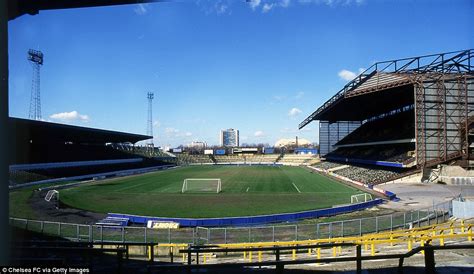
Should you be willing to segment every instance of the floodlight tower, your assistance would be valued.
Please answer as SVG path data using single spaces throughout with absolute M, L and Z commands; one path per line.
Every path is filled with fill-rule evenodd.
M 150 92 L 147 93 L 148 105 L 148 111 L 147 130 L 147 135 L 152 137 L 148 142 L 147 145 L 150 149 L 153 149 L 154 148 L 153 139 L 153 134 L 152 107 L 152 102 L 154 98 L 154 93 Z
M 28 60 L 33 68 L 32 84 L 29 111 L 29 119 L 40 120 L 42 119 L 41 112 L 41 108 L 40 85 L 40 68 L 43 64 L 43 55 L 42 51 L 30 49 L 28 52 Z

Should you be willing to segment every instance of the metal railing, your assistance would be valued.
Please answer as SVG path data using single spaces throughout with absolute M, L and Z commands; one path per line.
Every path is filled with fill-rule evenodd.
M 452 222 L 410 229 L 384 232 L 352 237 L 331 238 L 315 240 L 282 242 L 271 242 L 207 245 L 202 245 L 130 242 L 112 244 L 108 243 L 53 241 L 36 241 L 16 242 L 12 243 L 12 251 L 20 251 L 19 261 L 25 259 L 48 260 L 50 253 L 57 253 L 56 258 L 65 263 L 74 254 L 82 254 L 81 258 L 89 264 L 92 263 L 92 254 L 105 255 L 111 252 L 116 255 L 117 260 L 115 264 L 120 272 L 122 265 L 134 260 L 133 265 L 141 261 L 142 267 L 147 265 L 149 272 L 180 269 L 189 271 L 198 268 L 213 268 L 263 266 L 276 266 L 277 270 L 282 271 L 285 265 L 354 261 L 359 272 L 362 268 L 362 261 L 369 260 L 392 259 L 399 259 L 399 269 L 403 270 L 404 259 L 420 252 L 425 255 L 426 269 L 434 271 L 434 250 L 469 248 L 474 248 L 472 244 L 467 245 L 459 243 L 472 242 L 473 234 L 473 224 L 462 221 L 458 223 Z M 386 255 L 382 255 L 375 253 L 377 248 Z M 400 253 L 403 248 L 407 248 L 407 253 Z M 355 257 L 351 255 L 355 246 Z M 436 242 L 440 246 L 431 246 Z
M 368 256 L 362 256 L 362 244 L 338 243 L 328 244 L 287 247 L 258 247 L 245 249 L 243 248 L 222 248 L 218 249 L 210 247 L 191 247 L 190 249 L 179 251 L 187 254 L 187 265 L 156 265 L 148 267 L 149 272 L 161 271 L 165 269 L 186 269 L 189 274 L 196 269 L 218 269 L 227 268 L 250 267 L 275 266 L 277 273 L 283 273 L 285 265 L 294 265 L 318 263 L 351 262 L 355 262 L 356 273 L 362 273 L 362 261 L 369 261 L 393 259 L 398 259 L 398 273 L 403 273 L 405 259 L 421 252 L 424 256 L 425 269 L 425 273 L 430 274 L 436 274 L 434 250 L 441 250 L 468 249 L 474 249 L 474 245 L 470 244 L 466 244 L 449 246 L 436 246 L 428 245 L 420 246 L 405 253 Z M 208 264 L 199 264 L 199 254 L 212 253 L 249 252 L 256 252 L 259 254 L 266 251 L 271 251 L 275 256 L 274 260 L 251 262 L 239 262 Z M 355 256 L 343 257 L 335 257 L 310 259 L 290 260 L 280 260 L 280 252 L 291 250 L 295 253 L 306 249 L 335 248 L 355 245 Z M 196 256 L 195 264 L 192 264 L 192 255 Z
M 298 128 L 301 129 L 312 121 L 313 121 L 316 116 L 335 102 L 344 97 L 346 93 L 356 88 L 369 78 L 379 72 L 392 72 L 396 73 L 401 72 L 415 74 L 424 73 L 430 71 L 444 73 L 451 73 L 455 72 L 462 73 L 472 73 L 474 69 L 471 59 L 474 58 L 474 50 L 472 49 L 414 57 L 377 62 L 361 73 L 354 79 L 348 83 L 339 91 L 315 111 L 307 117 L 304 121 L 299 124 Z
M 316 223 L 244 227 L 208 228 L 203 227 L 172 229 L 151 229 L 144 227 L 118 227 L 98 225 L 90 225 L 45 221 L 31 220 L 19 218 L 10 218 L 10 224 L 15 227 L 31 231 L 48 236 L 55 236 L 77 241 L 113 243 L 140 242 L 173 243 L 204 244 L 223 244 L 227 243 L 289 241 L 354 236 L 358 236 L 369 233 L 374 233 L 441 223 L 449 219 L 452 215 L 452 201 L 434 205 L 430 208 L 407 212 L 400 212 L 387 215 L 329 222 L 320 221 Z

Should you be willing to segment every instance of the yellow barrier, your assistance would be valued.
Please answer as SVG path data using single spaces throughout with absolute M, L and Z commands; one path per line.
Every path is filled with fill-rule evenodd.
M 406 244 L 409 251 L 413 249 L 413 245 L 417 243 L 423 246 L 427 243 L 437 240 L 439 241 L 440 246 L 444 246 L 446 240 L 466 238 L 468 241 L 472 241 L 473 233 L 472 228 L 473 224 L 466 224 L 463 220 L 457 225 L 453 222 L 427 226 L 417 228 L 368 234 L 360 236 L 343 237 L 311 240 L 293 241 L 271 242 L 242 243 L 230 244 L 218 244 L 217 246 L 221 248 L 241 248 L 264 247 L 289 246 L 323 244 L 340 243 L 354 243 L 363 245 L 366 252 L 369 252 L 369 244 L 370 246 L 370 254 L 373 256 L 376 252 L 376 245 L 381 245 L 388 244 L 392 246 L 395 244 Z M 153 256 L 152 252 L 159 247 L 168 247 L 170 253 L 179 250 L 187 249 L 189 244 L 176 244 L 171 243 L 167 244 L 158 244 L 153 247 L 147 246 L 148 259 L 151 260 Z M 342 247 L 333 247 L 332 252 L 333 258 L 342 254 Z M 250 262 L 253 260 L 252 252 L 248 251 L 244 251 L 242 256 Z M 321 248 L 316 248 L 315 255 L 319 260 L 321 257 Z M 296 249 L 292 249 L 291 258 L 296 261 L 297 255 Z M 259 250 L 258 255 L 258 261 L 262 262 L 263 252 Z M 209 254 L 202 254 L 204 263 L 207 263 Z M 182 255 L 182 261 L 186 262 L 187 256 L 184 252 Z M 308 255 L 311 256 L 312 249 L 308 248 Z
M 366 252 L 370 252 L 371 257 L 376 255 L 376 245 L 388 245 L 393 246 L 399 244 L 406 244 L 409 251 L 413 249 L 414 245 L 424 246 L 425 244 L 439 241 L 439 246 L 444 246 L 446 240 L 465 239 L 472 242 L 473 232 L 473 224 L 462 221 L 458 223 L 451 222 L 410 229 L 403 229 L 399 230 L 368 234 L 360 236 L 341 237 L 311 240 L 272 242 L 240 243 L 230 244 L 221 244 L 215 245 L 221 248 L 242 248 L 265 247 L 273 247 L 284 246 L 289 247 L 301 245 L 307 245 L 339 243 L 353 243 L 363 245 Z M 146 252 L 149 260 L 152 260 L 155 250 L 159 248 L 169 248 L 169 253 L 171 254 L 178 250 L 188 249 L 189 244 L 179 244 L 169 243 L 167 244 L 160 244 L 152 246 L 147 246 Z M 308 248 L 307 253 L 309 257 L 314 250 L 317 259 L 321 259 L 321 248 Z M 335 257 L 342 255 L 342 246 L 332 248 L 332 256 Z M 251 251 L 243 251 L 244 260 L 253 261 L 253 255 Z M 204 264 L 208 263 L 212 253 L 202 254 L 202 259 Z M 291 249 L 291 259 L 296 261 L 297 257 L 296 249 Z M 263 258 L 264 252 L 258 250 L 257 258 L 260 263 Z M 186 263 L 187 257 L 187 253 L 182 253 L 182 261 Z M 331 253 L 331 249 L 325 248 Z
M 166 243 L 161 243 L 163 244 L 158 244 L 153 246 L 154 248 L 154 250 L 159 247 L 167 247 L 169 248 L 169 252 L 172 253 L 174 252 L 174 249 L 180 250 L 189 248 L 188 247 L 188 244 L 184 244 Z M 153 253 L 151 246 L 148 246 L 147 248 L 148 260 L 151 260 L 152 258 L 152 251 Z M 182 259 L 184 263 L 185 261 L 185 255 L 183 252 Z
M 470 241 L 471 243 L 472 239 L 472 227 L 471 223 L 468 227 L 468 234 L 471 236 L 468 237 L 468 241 Z
M 424 242 L 439 239 L 440 245 L 444 245 L 444 239 L 450 239 L 468 237 L 468 240 L 472 241 L 472 224 L 468 225 L 466 229 L 466 224 L 456 225 L 452 222 L 449 223 L 427 226 L 416 228 L 396 231 L 382 232 L 375 234 L 369 234 L 361 236 L 351 237 L 343 237 L 312 240 L 294 241 L 272 242 L 240 243 L 234 244 L 219 244 L 218 246 L 222 248 L 241 248 L 264 247 L 283 246 L 306 245 L 349 242 L 350 243 L 358 243 L 364 245 L 366 251 L 369 251 L 369 245 L 371 245 L 370 250 L 371 254 L 375 255 L 375 245 L 384 244 L 389 244 L 392 246 L 398 243 L 408 243 L 408 250 L 412 249 L 414 243 L 424 241 Z M 333 257 L 337 256 L 337 253 L 342 254 L 342 249 L 340 246 L 339 249 L 334 248 L 333 253 Z M 463 225 L 467 233 L 455 234 L 455 230 L 459 229 L 463 231 Z M 296 253 L 294 250 L 291 257 L 296 259 Z M 450 230 L 450 234 L 443 234 L 446 229 Z M 317 249 L 316 255 L 320 257 L 320 249 Z M 310 254 L 312 250 L 308 250 L 308 254 Z M 244 251 L 244 258 L 246 257 L 246 253 Z

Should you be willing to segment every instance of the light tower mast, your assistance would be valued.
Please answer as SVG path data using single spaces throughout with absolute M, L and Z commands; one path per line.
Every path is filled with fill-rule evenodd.
M 31 64 L 33 68 L 32 84 L 29 111 L 29 119 L 40 120 L 42 119 L 41 112 L 41 107 L 40 84 L 40 68 L 43 64 L 43 55 L 42 51 L 30 49 L 28 52 L 28 60 Z
M 150 92 L 147 93 L 148 105 L 148 111 L 147 130 L 147 135 L 149 136 L 153 136 L 153 127 L 152 108 L 152 102 L 154 98 L 154 93 Z M 150 149 L 153 149 L 154 148 L 153 139 L 152 137 L 148 142 L 147 145 Z

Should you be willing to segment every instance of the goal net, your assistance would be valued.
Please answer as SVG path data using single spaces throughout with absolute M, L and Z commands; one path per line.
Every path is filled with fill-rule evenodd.
M 188 178 L 184 180 L 182 188 L 182 193 L 220 193 L 221 191 L 221 179 L 219 178 Z
M 357 203 L 366 202 L 372 200 L 373 200 L 372 194 L 364 193 L 362 194 L 351 195 L 351 203 Z
M 51 200 L 55 195 L 58 196 L 59 192 L 56 190 L 49 190 L 46 195 L 45 198 L 46 201 L 48 202 L 52 201 Z

